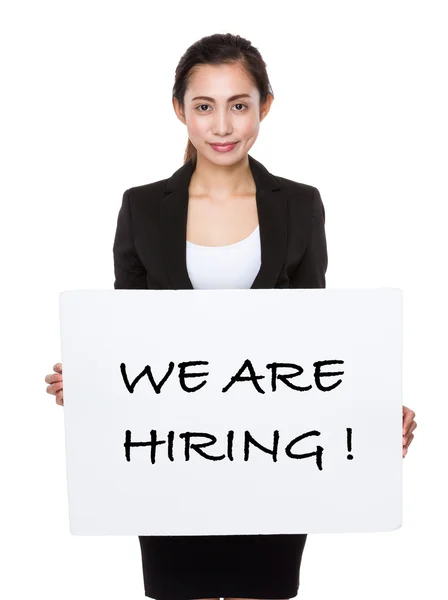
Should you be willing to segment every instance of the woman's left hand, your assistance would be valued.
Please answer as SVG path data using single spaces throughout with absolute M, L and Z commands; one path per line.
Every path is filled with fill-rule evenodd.
M 414 436 L 413 432 L 417 425 L 416 421 L 414 420 L 415 412 L 403 405 L 403 453 L 402 457 L 404 458 L 408 451 L 409 446 L 412 442 Z

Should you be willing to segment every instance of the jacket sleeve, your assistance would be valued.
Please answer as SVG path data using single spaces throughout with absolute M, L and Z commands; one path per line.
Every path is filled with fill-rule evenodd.
M 313 209 L 310 234 L 308 243 L 300 263 L 291 277 L 290 282 L 290 288 L 326 288 L 326 274 L 328 262 L 327 247 L 325 229 L 325 210 L 318 188 L 313 188 Z
M 126 190 L 123 195 L 122 204 L 118 215 L 117 224 L 113 247 L 114 269 L 115 276 L 114 289 L 147 289 L 147 284 L 146 271 L 140 259 L 137 254 L 134 243 L 131 222 L 129 198 L 129 190 Z

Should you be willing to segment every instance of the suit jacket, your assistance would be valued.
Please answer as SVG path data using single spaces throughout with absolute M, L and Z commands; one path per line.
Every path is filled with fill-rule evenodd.
M 114 289 L 194 289 L 188 275 L 186 263 L 186 233 L 189 184 L 194 168 L 191 158 L 169 178 L 127 189 L 124 193 L 118 216 L 113 249 L 115 278 Z M 249 163 L 255 182 L 261 246 L 261 266 L 250 288 L 324 288 L 328 260 L 325 230 L 325 211 L 319 191 L 316 187 L 273 175 L 258 161 L 248 154 Z

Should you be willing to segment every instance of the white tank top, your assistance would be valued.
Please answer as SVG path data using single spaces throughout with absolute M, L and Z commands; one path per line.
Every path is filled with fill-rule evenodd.
M 247 238 L 233 244 L 222 246 L 203 246 L 192 243 L 187 240 L 186 249 L 186 260 L 188 274 L 194 289 L 225 289 L 229 288 L 244 289 L 250 288 L 261 266 L 261 248 L 259 230 L 259 224 L 256 228 Z

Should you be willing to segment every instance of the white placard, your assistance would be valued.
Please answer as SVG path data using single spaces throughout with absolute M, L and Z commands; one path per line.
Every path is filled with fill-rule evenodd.
M 211 535 L 389 531 L 400 527 L 402 514 L 402 292 L 397 288 L 361 289 L 141 290 L 72 291 L 60 293 L 60 305 L 69 518 L 72 535 Z

